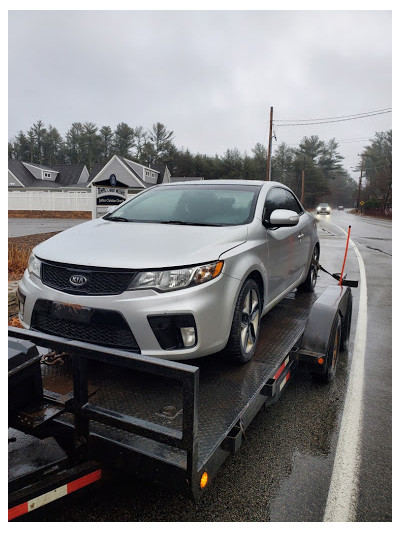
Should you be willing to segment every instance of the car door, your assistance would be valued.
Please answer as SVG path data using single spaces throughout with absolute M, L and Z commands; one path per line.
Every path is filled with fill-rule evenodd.
M 299 279 L 303 274 L 305 270 L 309 268 L 309 263 L 311 251 L 311 244 L 312 222 L 309 216 L 294 195 L 290 190 L 285 189 L 285 192 L 288 198 L 289 206 L 288 208 L 296 212 L 299 216 L 299 223 L 293 229 L 295 230 L 297 238 L 296 252 L 294 257 L 295 281 Z
M 298 256 L 299 252 L 299 229 L 297 225 L 293 227 L 271 228 L 267 228 L 268 258 L 267 280 L 268 286 L 268 298 L 269 302 L 276 298 L 298 279 L 298 273 L 300 260 Z M 292 207 L 285 189 L 281 187 L 273 187 L 268 193 L 265 201 L 264 210 L 264 219 L 268 221 L 271 214 L 275 209 L 291 209 Z

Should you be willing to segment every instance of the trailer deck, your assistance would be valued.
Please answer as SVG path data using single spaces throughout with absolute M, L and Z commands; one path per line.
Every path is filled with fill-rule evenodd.
M 253 399 L 259 395 L 265 383 L 274 377 L 280 365 L 302 335 L 309 312 L 319 293 L 303 294 L 294 292 L 286 298 L 263 319 L 257 351 L 252 361 L 245 365 L 233 364 L 217 355 L 187 362 L 199 367 L 198 418 L 198 458 L 197 469 L 201 470 L 235 425 Z M 93 363 L 89 369 L 89 379 L 90 401 L 104 408 L 169 428 L 179 430 L 182 425 L 182 396 L 180 383 L 175 380 L 142 374 L 116 367 L 104 368 L 105 364 Z M 53 366 L 44 366 L 44 389 L 64 394 L 72 393 L 72 369 Z M 93 433 L 107 439 L 118 440 L 126 446 L 137 447 L 140 439 L 128 432 L 110 427 L 94 421 L 90 428 Z M 179 449 L 167 451 L 169 447 L 165 445 L 163 453 L 171 461 L 182 467 L 185 463 L 185 454 Z M 65 423 L 71 423 L 71 415 L 63 414 L 58 419 Z M 155 453 L 154 447 L 148 441 L 145 447 L 147 453 Z M 160 445 L 156 447 L 160 453 Z
M 191 493 L 197 499 L 204 487 L 199 484 L 205 472 L 210 481 L 228 455 L 240 447 L 245 430 L 261 407 L 278 399 L 293 370 L 301 359 L 321 367 L 321 357 L 328 356 L 328 348 L 322 353 L 301 350 L 302 338 L 312 342 L 314 329 L 329 346 L 334 317 L 340 312 L 344 318 L 351 302 L 350 290 L 318 284 L 315 293 L 292 292 L 262 319 L 258 347 L 253 359 L 245 365 L 234 364 L 217 354 L 181 364 L 110 349 L 10 327 L 12 337 L 29 340 L 40 346 L 66 354 L 63 365 L 42 365 L 43 403 L 19 414 L 17 426 L 34 428 L 35 434 L 40 434 L 42 424 L 46 435 L 54 435 L 58 439 L 66 435 L 78 450 L 84 450 L 83 458 L 131 471 L 140 477 Z M 314 317 L 310 328 L 309 317 L 318 315 L 321 308 L 321 328 Z

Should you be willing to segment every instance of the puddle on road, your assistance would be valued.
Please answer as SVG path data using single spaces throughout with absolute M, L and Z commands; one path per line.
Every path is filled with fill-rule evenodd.
M 277 522 L 290 521 L 288 522 L 305 521 L 322 521 L 328 492 L 332 467 L 333 459 L 330 455 L 326 457 L 320 456 L 318 457 L 296 451 L 293 456 L 292 461 L 292 466 L 290 475 L 281 482 L 278 493 L 270 500 L 270 510 L 269 508 L 270 521 Z

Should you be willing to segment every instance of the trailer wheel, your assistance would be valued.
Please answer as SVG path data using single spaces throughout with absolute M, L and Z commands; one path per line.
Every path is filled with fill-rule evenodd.
M 324 383 L 328 383 L 332 381 L 335 377 L 338 359 L 340 350 L 341 342 L 341 337 L 342 323 L 340 314 L 336 313 L 332 326 L 329 339 L 326 356 L 327 360 L 327 365 L 324 373 L 320 374 L 314 373 L 314 377 L 319 381 Z
M 242 364 L 250 361 L 256 349 L 259 333 L 261 314 L 261 300 L 259 287 L 253 279 L 248 279 L 244 284 L 239 294 L 236 304 L 229 339 L 223 353 L 230 359 Z
M 311 261 L 308 273 L 306 278 L 304 282 L 299 285 L 297 289 L 300 292 L 313 292 L 317 281 L 318 274 L 318 270 L 319 250 L 318 246 L 315 246 L 313 252 Z

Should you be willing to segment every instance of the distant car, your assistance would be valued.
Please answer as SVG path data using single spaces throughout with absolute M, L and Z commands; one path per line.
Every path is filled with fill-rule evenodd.
M 340 205 L 339 207 L 338 205 L 338 210 L 344 210 L 344 207 Z
M 316 282 L 319 247 L 316 222 L 287 187 L 272 181 L 230 181 L 216 180 L 159 185 L 137 195 L 109 214 L 58 234 L 35 248 L 19 287 L 20 319 L 24 327 L 47 333 L 166 359 L 184 360 L 204 356 L 225 349 L 233 360 L 243 363 L 251 359 L 257 344 L 261 317 L 295 288 L 305 292 L 313 290 Z
M 317 207 L 317 214 L 330 214 L 331 209 L 328 203 L 320 203 Z

